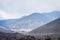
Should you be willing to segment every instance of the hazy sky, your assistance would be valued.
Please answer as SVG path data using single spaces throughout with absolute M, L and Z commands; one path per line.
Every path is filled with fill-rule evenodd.
M 14 18 L 21 17 L 25 15 L 28 15 L 35 12 L 47 12 L 56 11 L 60 11 L 60 0 L 0 0 L 0 19 L 9 18 Z

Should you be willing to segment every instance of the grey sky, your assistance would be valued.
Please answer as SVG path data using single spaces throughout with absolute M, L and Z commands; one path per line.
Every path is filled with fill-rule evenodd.
M 47 12 L 56 11 L 60 11 L 60 0 L 0 0 L 0 16 L 1 14 L 0 19 L 3 18 L 1 19 L 6 18 L 14 18 L 21 17 L 25 15 L 28 15 L 34 12 Z

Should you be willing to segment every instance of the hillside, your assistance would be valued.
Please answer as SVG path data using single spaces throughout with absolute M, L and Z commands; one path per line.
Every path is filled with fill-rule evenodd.
M 46 34 L 57 34 L 55 33 L 60 34 L 60 18 L 58 19 L 57 19 L 53 21 L 42 26 L 36 29 L 31 31 L 31 32 L 28 33 L 32 34 L 39 34 L 37 35 Z

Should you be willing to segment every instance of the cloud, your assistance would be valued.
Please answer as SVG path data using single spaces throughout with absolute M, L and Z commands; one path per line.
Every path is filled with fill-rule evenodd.
M 11 29 L 11 31 L 18 32 L 28 32 L 32 31 L 32 29 L 28 29 L 22 28 L 24 29 Z
M 60 6 L 60 0 L 28 0 L 27 5 L 27 9 L 26 7 L 27 11 L 32 12 L 45 12 L 54 11 L 58 9 L 59 8 L 60 8 L 59 4 Z
M 11 14 L 4 11 L 0 10 L 0 20 L 5 19 L 12 19 L 20 17 L 19 16 L 15 14 Z
M 0 10 L 0 16 L 1 18 L 5 18 L 9 16 L 9 15 L 4 12 L 5 11 Z
M 28 15 L 34 12 L 47 12 L 56 11 L 60 11 L 60 0 L 0 0 L 0 10 L 3 10 L 3 12 L 6 12 L 2 14 L 3 13 L 0 13 L 1 14 L 0 16 L 1 18 L 14 18 L 21 17 L 25 15 Z M 1 15 L 5 15 L 7 16 L 3 16 L 3 17 Z

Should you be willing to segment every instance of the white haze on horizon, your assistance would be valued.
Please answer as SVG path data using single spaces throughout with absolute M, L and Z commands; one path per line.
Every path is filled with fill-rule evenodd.
M 60 0 L 0 0 L 0 19 L 7 19 L 20 18 L 23 16 L 31 14 L 35 12 L 41 13 L 46 12 L 59 11 L 60 11 Z

